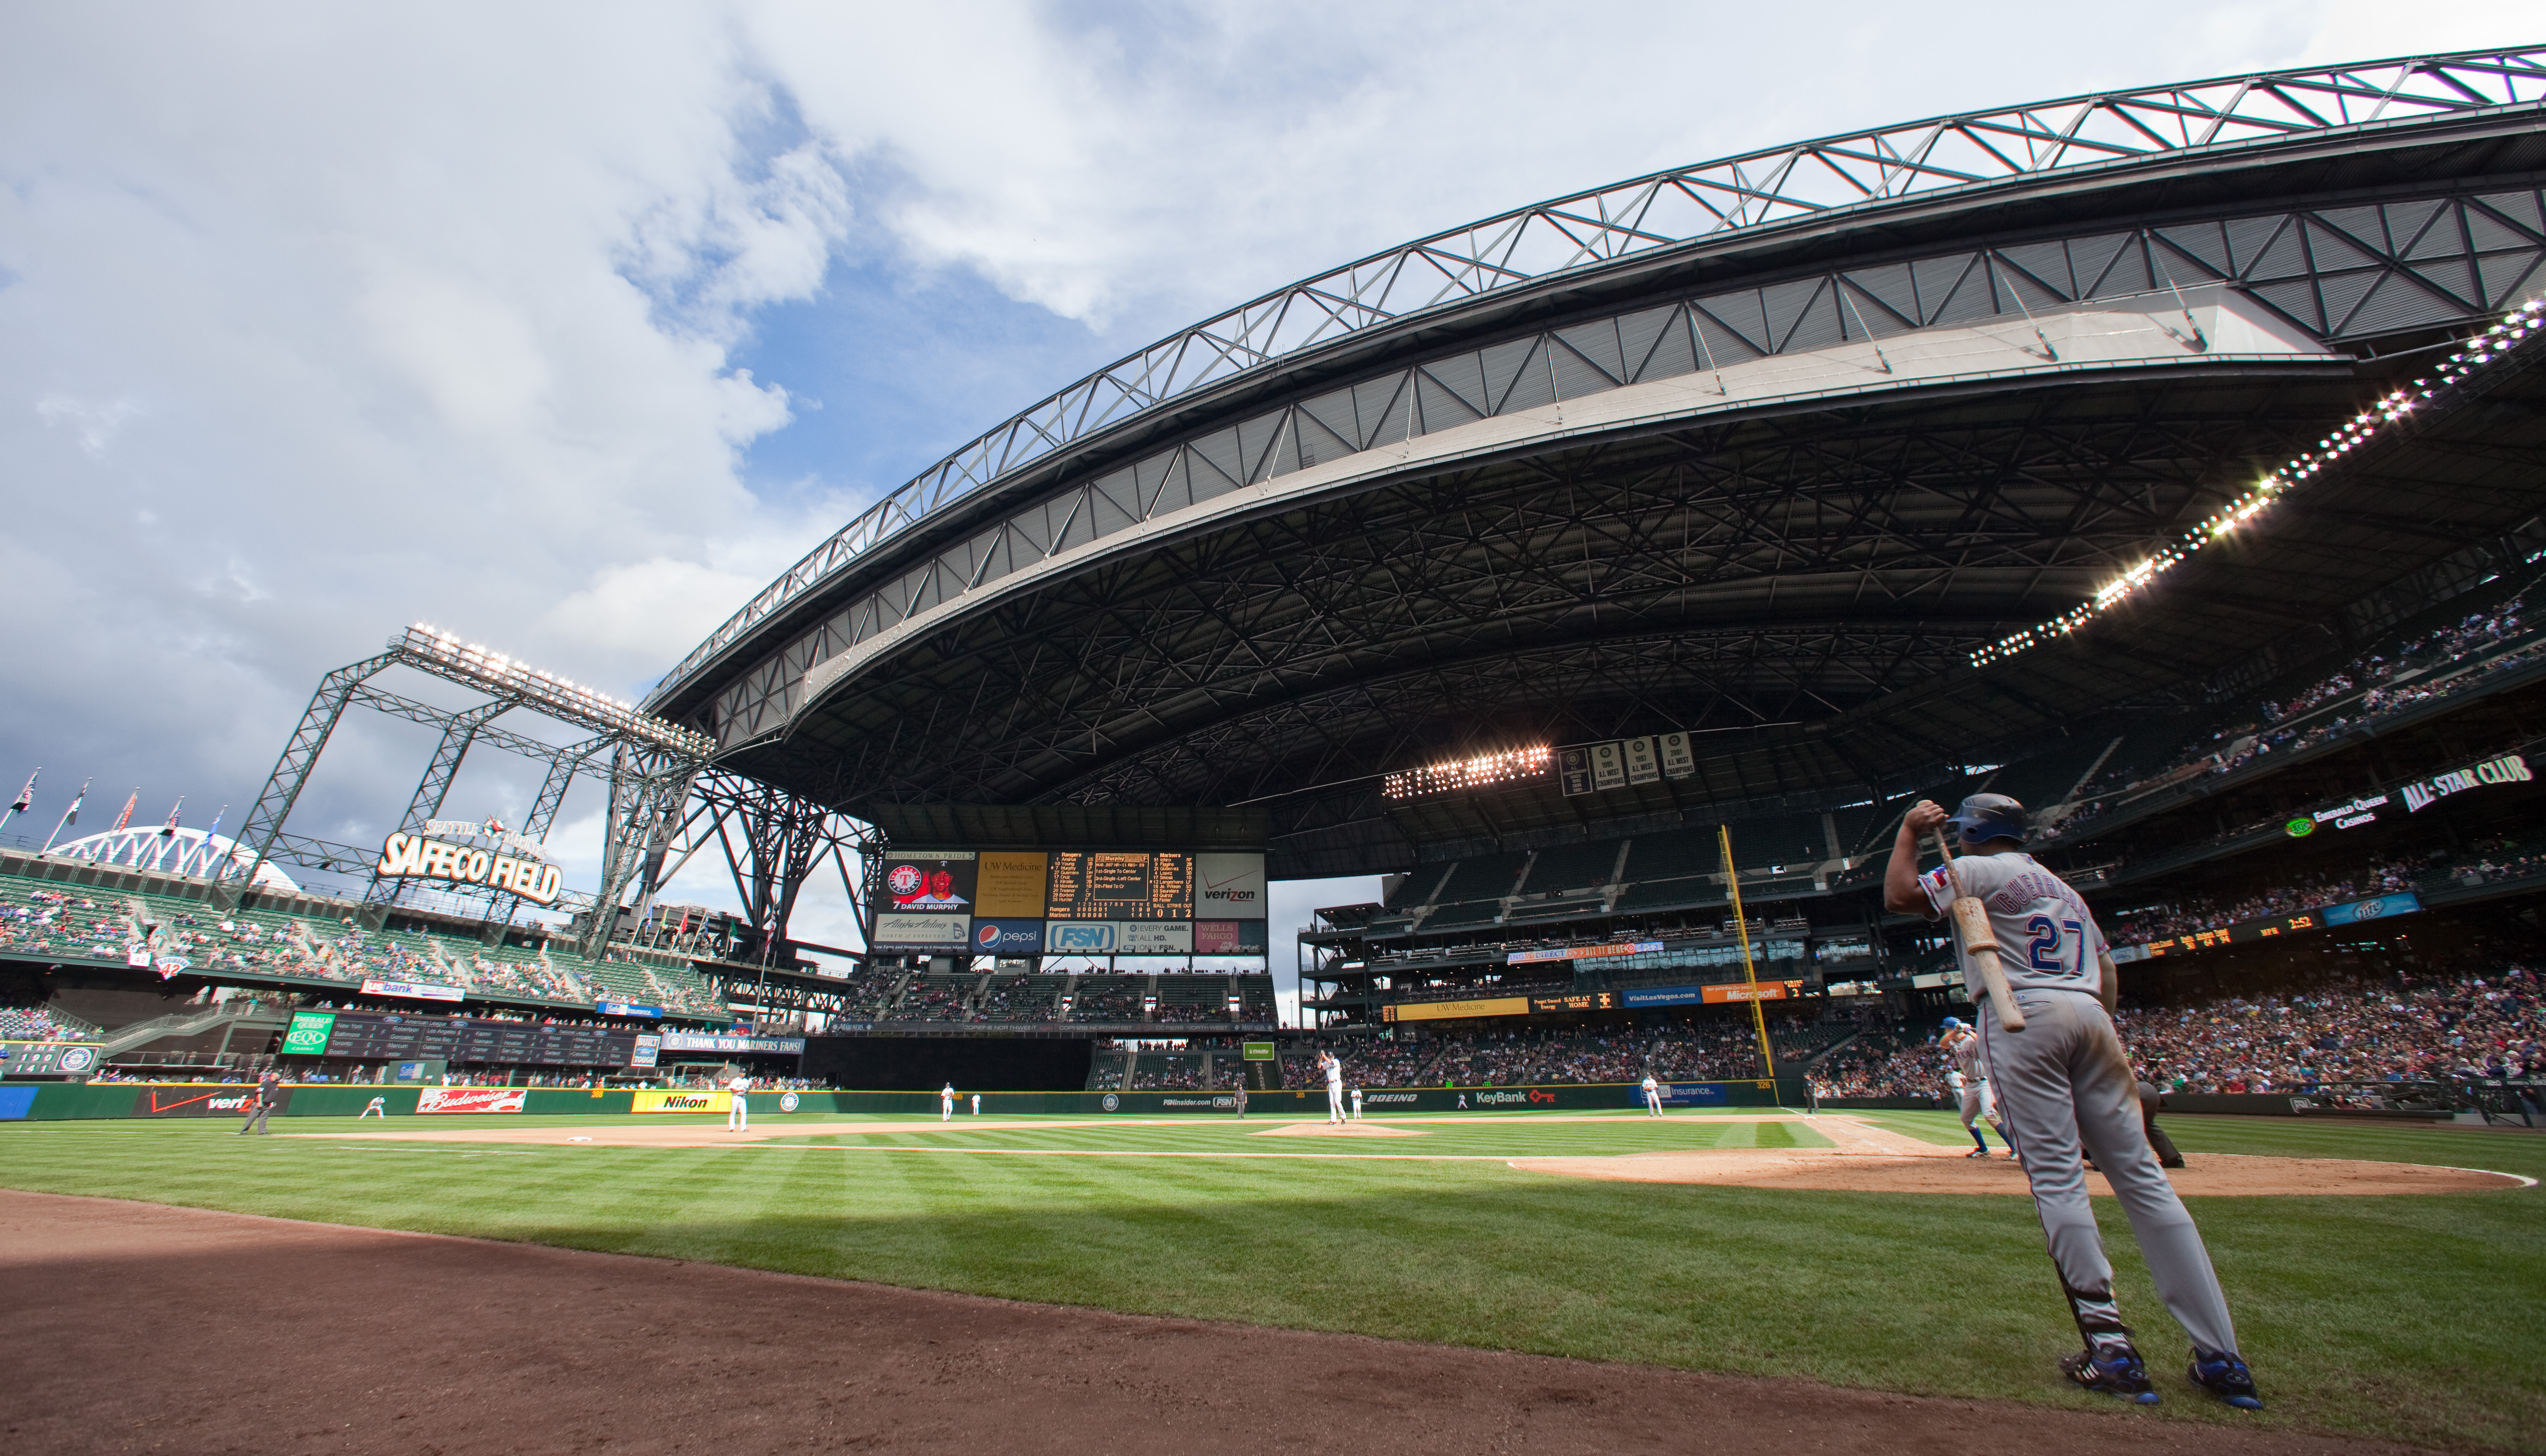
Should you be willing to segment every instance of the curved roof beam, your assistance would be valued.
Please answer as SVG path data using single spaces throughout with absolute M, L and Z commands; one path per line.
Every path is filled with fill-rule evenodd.
M 2264 144 L 2303 132 L 2368 128 L 2429 116 L 2534 105 L 2546 98 L 2546 45 L 2374 61 L 2093 94 L 1849 133 L 1650 175 L 1526 207 L 1397 247 L 1286 287 L 1198 323 L 1091 375 L 1013 416 L 883 498 L 784 572 L 666 673 L 645 700 L 652 706 L 784 607 L 924 517 L 1082 439 L 1194 392 L 1355 333 L 1518 286 L 1732 231 L 1851 209 L 2190 151 Z

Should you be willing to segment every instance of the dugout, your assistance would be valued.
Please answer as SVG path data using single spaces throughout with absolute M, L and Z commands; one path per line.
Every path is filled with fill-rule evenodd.
M 803 1076 L 840 1089 L 935 1091 L 950 1081 L 961 1091 L 1081 1091 L 1087 1086 L 1095 1046 L 1093 1038 L 905 1036 L 816 1036 L 808 1039 L 802 1063 Z

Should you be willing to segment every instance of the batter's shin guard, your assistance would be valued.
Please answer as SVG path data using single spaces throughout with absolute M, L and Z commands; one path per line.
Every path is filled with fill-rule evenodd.
M 2120 1318 L 2117 1304 L 2109 1288 L 2100 1293 L 2090 1294 L 2069 1286 L 2063 1281 L 2063 1291 L 2071 1306 L 2074 1318 L 2088 1350 L 2102 1356 L 2117 1346 L 2125 1350 L 2132 1349 L 2132 1330 Z

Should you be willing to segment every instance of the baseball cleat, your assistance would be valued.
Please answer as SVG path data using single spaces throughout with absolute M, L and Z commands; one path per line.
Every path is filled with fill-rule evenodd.
M 2099 1358 L 2092 1350 L 2083 1350 L 2063 1358 L 2061 1367 L 2064 1374 L 2083 1389 L 2142 1405 L 2155 1405 L 2160 1399 L 2149 1380 L 2144 1362 L 2128 1345 L 2121 1345 L 2110 1354 Z
M 1986 1148 L 1978 1148 L 1964 1156 L 1970 1158 L 1987 1158 L 1992 1156 Z
M 2262 1406 L 2246 1364 L 2234 1353 L 2205 1356 L 2196 1349 L 2187 1372 L 2189 1379 L 2236 1409 L 2258 1412 Z

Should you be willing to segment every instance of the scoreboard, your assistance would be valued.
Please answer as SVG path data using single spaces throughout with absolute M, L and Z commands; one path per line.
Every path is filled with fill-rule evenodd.
M 1190 919 L 1193 915 L 1193 855 L 1172 852 L 1075 851 L 1053 851 L 1048 857 L 1044 918 L 1062 920 L 1159 920 Z
M 544 1025 L 495 1019 L 346 1012 L 297 1012 L 286 1050 L 297 1050 L 316 1040 L 313 1033 L 325 1032 L 323 1056 L 368 1061 L 433 1060 L 585 1067 L 626 1067 L 634 1060 L 636 1032 L 584 1026 Z M 322 1016 L 330 1019 L 325 1027 L 310 1024 Z
M 878 950 L 962 953 L 976 957 L 1266 955 L 1268 946 L 1265 855 L 1259 851 L 1083 848 L 1045 849 L 912 849 L 891 851 L 879 864 L 871 942 Z

